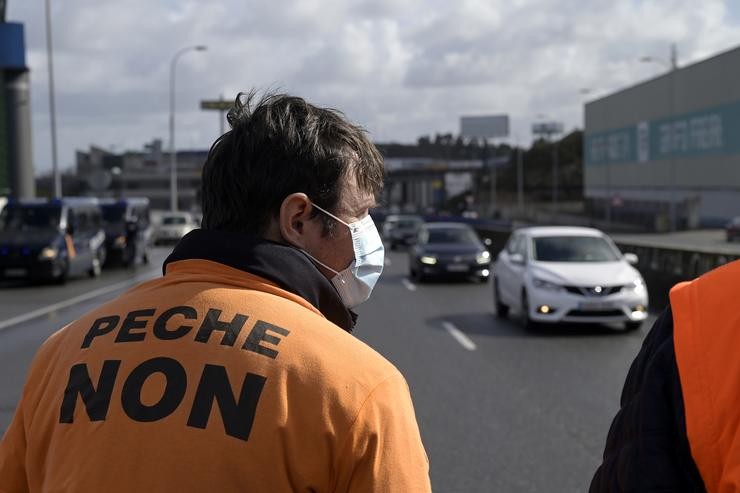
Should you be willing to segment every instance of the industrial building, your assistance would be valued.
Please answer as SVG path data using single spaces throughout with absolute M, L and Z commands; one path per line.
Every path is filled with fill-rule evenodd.
M 162 140 L 157 139 L 145 145 L 143 151 L 128 151 L 118 154 L 92 145 L 89 151 L 78 151 L 76 157 L 76 170 L 78 178 L 85 181 L 90 194 L 101 197 L 147 197 L 153 209 L 166 210 L 170 208 L 170 174 L 169 153 L 162 152 Z M 177 151 L 178 210 L 195 211 L 200 209 L 201 170 L 208 154 L 207 150 Z
M 665 230 L 723 226 L 732 216 L 740 216 L 740 47 L 682 68 L 674 67 L 664 75 L 585 104 L 584 173 L 584 195 L 591 214 L 607 221 L 638 225 L 648 229 Z

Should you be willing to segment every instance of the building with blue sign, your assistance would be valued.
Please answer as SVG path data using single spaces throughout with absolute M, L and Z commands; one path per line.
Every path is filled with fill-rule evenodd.
M 671 71 L 661 76 L 586 104 L 585 109 L 584 166 L 584 195 L 593 214 L 604 217 L 608 221 L 631 223 L 659 229 L 680 229 L 721 226 L 732 217 L 740 215 L 740 47 L 694 64 Z

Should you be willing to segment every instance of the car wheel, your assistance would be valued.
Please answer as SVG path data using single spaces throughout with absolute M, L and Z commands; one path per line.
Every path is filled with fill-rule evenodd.
M 509 312 L 509 306 L 501 302 L 500 292 L 499 290 L 498 281 L 494 281 L 494 299 L 496 314 L 499 318 L 503 319 L 507 317 Z
M 59 274 L 53 277 L 52 280 L 55 284 L 61 285 L 65 284 L 68 278 L 69 270 L 69 262 L 65 259 L 62 264 Z
M 524 329 L 528 330 L 532 330 L 536 328 L 537 324 L 530 318 L 529 307 L 530 309 L 529 299 L 527 294 L 525 290 L 523 290 L 522 293 L 520 313 L 520 320 L 522 325 Z
M 126 247 L 123 254 L 123 263 L 124 267 L 128 268 L 135 264 L 136 256 L 136 249 L 134 245 L 129 244 Z
M 640 329 L 643 323 L 639 321 L 635 322 L 629 321 L 631 322 L 625 322 L 625 329 L 627 332 L 631 332 L 636 331 Z

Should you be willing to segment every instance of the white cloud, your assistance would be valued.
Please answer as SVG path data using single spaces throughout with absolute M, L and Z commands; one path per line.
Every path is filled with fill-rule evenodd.
M 92 144 L 136 149 L 154 137 L 167 138 L 169 65 L 173 55 L 181 46 L 208 44 L 207 53 L 188 53 L 177 65 L 178 146 L 206 148 L 218 130 L 217 114 L 198 110 L 198 101 L 223 95 L 231 100 L 240 89 L 276 87 L 305 97 L 314 103 L 337 108 L 368 128 L 379 140 L 414 141 L 419 135 L 458 130 L 458 117 L 463 114 L 510 113 L 514 133 L 526 141 L 531 121 L 540 113 L 565 122 L 567 129 L 580 125 L 583 101 L 644 80 L 665 70 L 658 65 L 637 62 L 644 54 L 668 59 L 670 43 L 676 41 L 682 66 L 737 45 L 739 14 L 729 1 L 705 0 L 700 8 L 691 0 L 461 0 L 408 0 L 291 0 L 287 1 L 101 0 L 69 0 L 54 3 L 55 69 L 61 165 L 73 165 L 74 151 Z M 8 19 L 25 22 L 32 87 L 34 150 L 37 172 L 50 169 L 48 102 L 43 2 L 9 1 Z M 578 92 L 584 87 L 592 90 L 587 97 Z

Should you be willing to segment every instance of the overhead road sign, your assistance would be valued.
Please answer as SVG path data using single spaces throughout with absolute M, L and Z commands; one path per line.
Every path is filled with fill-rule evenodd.
M 230 110 L 233 106 L 233 101 L 223 100 L 203 100 L 200 107 L 204 110 L 213 110 L 226 111 Z

